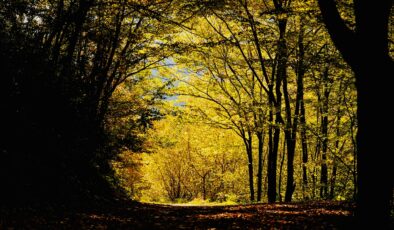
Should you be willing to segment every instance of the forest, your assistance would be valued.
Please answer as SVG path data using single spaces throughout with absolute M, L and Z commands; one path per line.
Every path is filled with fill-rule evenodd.
M 393 74 L 394 36 L 392 0 L 384 0 L 374 3 L 357 0 L 76 0 L 1 0 L 0 5 L 0 74 L 1 113 L 0 170 L 0 228 L 39 229 L 43 227 L 74 229 L 230 229 L 234 228 L 267 229 L 313 229 L 322 224 L 323 229 L 345 229 L 372 224 L 377 229 L 391 229 L 394 225 L 394 213 L 392 155 L 391 87 L 389 80 Z

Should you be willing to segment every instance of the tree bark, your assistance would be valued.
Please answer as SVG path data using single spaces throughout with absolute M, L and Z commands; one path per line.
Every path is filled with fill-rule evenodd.
M 306 198 L 305 195 L 308 188 L 308 176 L 307 172 L 308 154 L 308 148 L 306 136 L 306 130 L 305 111 L 305 107 L 304 102 L 302 97 L 300 106 L 301 108 L 300 120 L 301 130 L 301 134 L 302 154 L 302 173 L 303 171 L 302 178 L 302 182 L 303 180 L 302 187 L 304 199 Z
M 324 22 L 334 43 L 343 56 L 346 62 L 350 64 L 356 76 L 357 104 L 358 131 L 357 136 L 357 155 L 358 187 L 356 215 L 359 227 L 372 225 L 377 229 L 388 229 L 390 225 L 390 200 L 393 194 L 393 187 L 394 175 L 391 168 L 391 154 L 387 151 L 393 148 L 389 135 L 378 135 L 384 133 L 384 129 L 392 130 L 392 122 L 388 123 L 391 127 L 384 126 L 380 124 L 383 107 L 377 107 L 377 103 L 384 105 L 390 104 L 390 85 L 385 82 L 385 77 L 392 76 L 394 68 L 388 50 L 388 25 L 392 4 L 392 0 L 384 0 L 374 5 L 367 1 L 354 0 L 354 11 L 356 18 L 356 31 L 349 30 L 341 18 L 333 0 L 319 0 L 319 4 L 323 17 Z M 382 176 L 386 177 L 384 181 L 377 180 Z
M 322 146 L 321 166 L 320 189 L 320 197 L 323 199 L 327 199 L 328 193 L 328 173 L 327 162 L 328 140 L 328 109 L 329 95 L 330 93 L 328 83 L 329 79 L 328 78 L 328 67 L 324 70 L 323 77 L 323 94 L 321 112 L 321 116 L 322 122 L 321 120 Z
M 258 143 L 258 164 L 257 183 L 257 201 L 261 201 L 262 193 L 262 179 L 263 173 L 262 175 L 263 169 L 263 150 L 264 140 L 264 136 L 263 132 L 259 132 L 257 133 Z
M 286 29 L 286 25 L 287 21 L 283 20 L 282 24 L 279 24 L 280 34 L 279 47 L 279 51 L 278 49 L 280 60 L 278 70 L 281 76 L 283 83 L 283 94 L 285 105 L 286 120 L 284 134 L 285 132 L 285 139 L 287 143 L 287 177 L 285 199 L 286 202 L 290 202 L 292 199 L 292 195 L 295 189 L 294 176 L 294 160 L 296 141 L 296 136 L 298 123 L 298 119 L 300 103 L 301 89 L 299 86 L 299 81 L 302 76 L 300 75 L 297 76 L 297 91 L 294 118 L 292 118 L 292 114 L 290 102 L 290 96 L 288 92 L 287 75 L 287 64 L 288 60 L 287 55 L 287 46 L 285 37 Z
M 282 184 L 282 178 L 283 166 L 285 158 L 285 150 L 286 142 L 284 139 L 282 147 L 281 161 L 280 159 L 279 173 L 278 190 L 278 196 L 279 202 L 282 202 L 281 188 Z
M 252 139 L 251 132 L 248 132 L 248 138 L 246 137 L 243 138 L 246 149 L 248 160 L 248 176 L 249 182 L 250 200 L 253 202 L 255 200 L 254 193 L 254 181 L 253 158 L 252 143 Z
M 343 103 L 343 99 L 342 101 L 343 96 L 338 94 L 339 98 L 336 114 L 336 138 L 337 138 L 335 142 L 335 152 L 338 153 L 340 152 L 339 147 L 340 137 L 341 135 L 340 130 L 340 126 L 341 122 L 340 121 L 342 116 L 342 112 L 341 107 Z M 336 157 L 334 157 L 332 170 L 330 182 L 330 192 L 329 197 L 330 199 L 334 199 L 335 193 L 335 188 L 337 172 L 337 162 Z M 341 94 L 343 89 L 342 86 L 342 82 L 340 82 L 339 89 L 339 93 Z
M 281 85 L 284 77 L 286 77 L 287 60 L 286 51 L 284 38 L 287 24 L 287 19 L 283 19 L 278 22 L 279 31 L 280 31 L 278 46 L 277 69 L 275 84 L 275 90 L 276 98 L 275 102 L 270 102 L 273 104 L 275 116 L 275 124 L 273 128 L 273 136 L 272 151 L 269 152 L 269 157 L 268 180 L 268 200 L 270 203 L 276 201 L 276 167 L 277 163 L 278 149 L 280 138 L 280 127 L 283 123 L 281 112 L 281 102 L 282 98 Z
M 308 185 L 307 169 L 306 165 L 308 161 L 308 149 L 306 135 L 306 124 L 305 115 L 304 92 L 304 81 L 303 83 L 305 73 L 305 69 L 304 60 L 305 56 L 304 37 L 304 26 L 303 22 L 304 18 L 301 16 L 300 23 L 300 29 L 298 41 L 297 69 L 296 71 L 297 79 L 297 102 L 299 102 L 299 108 L 300 112 L 299 116 L 300 130 L 302 150 L 302 186 L 303 198 L 305 199 L 306 190 Z
M 275 130 L 273 123 L 274 122 L 273 117 L 273 104 L 270 100 L 270 105 L 269 118 L 268 123 L 269 121 L 269 143 L 268 162 L 267 173 L 268 183 L 267 194 L 268 198 L 268 202 L 273 203 L 271 202 L 275 202 L 276 198 L 276 170 L 277 154 L 277 150 L 275 153 L 274 148 L 274 128 Z
M 287 179 L 286 186 L 285 201 L 290 202 L 295 188 L 294 179 L 294 160 L 296 139 L 296 134 L 298 110 L 298 101 L 296 104 L 296 111 L 294 119 L 294 124 L 292 121 L 291 115 L 290 100 L 287 88 L 287 81 L 285 78 L 283 81 L 283 88 L 285 103 L 286 119 L 285 138 L 287 149 Z M 292 123 L 295 125 L 293 127 Z M 298 94 L 297 97 L 298 99 Z

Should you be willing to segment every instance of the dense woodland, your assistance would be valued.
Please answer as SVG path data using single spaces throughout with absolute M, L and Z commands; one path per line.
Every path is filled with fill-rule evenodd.
M 18 0 L 0 1 L 1 131 L 3 135 L 0 144 L 0 204 L 8 207 L 43 204 L 66 204 L 74 207 L 97 206 L 123 200 L 163 203 L 213 203 L 236 204 L 316 201 L 320 200 L 355 201 L 357 205 L 356 214 L 362 224 L 368 221 L 383 227 L 388 226 L 393 208 L 393 175 L 391 165 L 391 139 L 383 130 L 392 130 L 388 109 L 391 97 L 387 78 L 393 75 L 392 1 L 388 0 L 369 4 L 362 1 L 219 0 Z

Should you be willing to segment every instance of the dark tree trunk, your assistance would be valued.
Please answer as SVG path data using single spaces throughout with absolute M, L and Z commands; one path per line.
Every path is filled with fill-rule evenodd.
M 303 198 L 305 199 L 306 190 L 308 185 L 307 169 L 306 165 L 308 161 L 308 149 L 306 135 L 306 124 L 305 115 L 304 92 L 304 82 L 303 82 L 305 71 L 304 59 L 305 55 L 305 50 L 303 38 L 304 38 L 304 31 L 303 16 L 300 20 L 301 25 L 300 26 L 300 30 L 298 42 L 298 54 L 297 59 L 298 59 L 296 75 L 297 73 L 297 96 L 298 96 L 297 100 L 299 103 L 300 116 L 299 114 L 301 140 L 302 150 L 302 186 Z
M 314 199 L 318 196 L 316 194 L 317 192 L 317 181 L 318 171 L 317 166 L 313 166 L 312 181 L 312 199 Z M 319 155 L 320 155 L 321 143 L 318 135 L 316 138 L 316 145 L 314 154 L 312 156 L 312 162 L 316 162 Z M 318 125 L 320 121 L 320 114 L 319 109 L 316 114 L 317 122 Z
M 282 197 L 281 193 L 282 193 L 281 189 L 282 185 L 283 166 L 285 158 L 285 150 L 286 142 L 284 139 L 282 147 L 281 161 L 280 159 L 279 173 L 278 188 L 278 196 L 279 202 L 282 202 Z
M 251 132 L 248 132 L 248 138 L 246 137 L 244 137 L 244 142 L 246 149 L 248 160 L 248 176 L 249 182 L 250 200 L 253 201 L 254 201 L 255 197 L 254 196 L 254 181 L 253 158 L 252 143 L 252 139 Z
M 276 198 L 276 170 L 277 154 L 277 150 L 275 153 L 274 148 L 274 131 L 275 129 L 273 123 L 273 105 L 271 102 L 270 106 L 269 117 L 269 142 L 268 163 L 267 171 L 268 183 L 268 188 L 267 190 L 268 202 L 275 202 Z
M 294 179 L 294 160 L 296 140 L 296 133 L 298 120 L 299 106 L 299 99 L 300 93 L 298 92 L 300 88 L 297 88 L 296 104 L 295 108 L 294 121 L 292 121 L 292 115 L 290 101 L 290 96 L 288 92 L 287 77 L 286 69 L 284 70 L 283 83 L 283 93 L 285 105 L 286 119 L 285 127 L 286 127 L 284 131 L 285 135 L 285 139 L 287 143 L 287 177 L 285 199 L 286 202 L 290 202 L 295 188 Z M 283 52 L 286 56 L 287 51 L 286 50 L 286 44 L 283 44 Z M 287 64 L 287 59 L 286 62 Z M 298 83 L 298 78 L 297 81 Z
M 263 173 L 262 175 L 263 169 L 263 150 L 264 140 L 264 136 L 263 132 L 259 132 L 257 133 L 258 143 L 258 164 L 257 183 L 257 201 L 261 201 L 262 193 L 262 179 Z
M 284 37 L 286 32 L 287 20 L 283 19 L 278 22 L 279 31 L 280 31 L 278 46 L 278 51 L 277 72 L 275 82 L 275 90 L 276 98 L 275 102 L 272 102 L 271 109 L 274 107 L 275 117 L 275 123 L 273 136 L 272 151 L 269 152 L 268 185 L 268 202 L 276 202 L 276 167 L 277 163 L 278 149 L 280 138 L 280 125 L 284 123 L 281 114 L 281 99 L 282 101 L 281 85 L 283 80 L 286 76 L 287 61 L 286 48 L 286 42 Z
M 276 91 L 278 96 L 277 98 L 277 102 L 274 111 L 275 109 L 275 123 L 274 127 L 271 127 L 273 132 L 272 143 L 270 151 L 268 157 L 268 175 L 267 173 L 268 179 L 268 202 L 272 203 L 276 201 L 276 190 L 277 182 L 276 184 L 277 170 L 277 164 L 278 150 L 280 138 L 280 125 L 282 122 L 281 112 L 280 108 L 281 102 L 280 104 L 281 96 L 280 89 Z M 279 82 L 279 86 L 280 88 L 280 84 Z
M 388 152 L 392 147 L 390 135 L 378 135 L 385 133 L 384 130 L 392 130 L 392 121 L 385 125 L 381 124 L 384 106 L 391 103 L 390 85 L 385 81 L 386 77 L 393 75 L 393 62 L 389 55 L 388 48 L 388 25 L 392 4 L 392 0 L 384 0 L 374 5 L 367 1 L 354 0 L 354 9 L 356 20 L 356 30 L 352 31 L 347 27 L 341 18 L 333 0 L 319 0 L 319 5 L 323 15 L 323 19 L 334 43 L 343 55 L 345 61 L 349 63 L 356 75 L 358 128 L 357 139 L 358 188 L 356 216 L 360 228 L 370 225 L 377 229 L 390 229 L 390 200 L 392 200 L 394 175 L 392 171 L 392 154 Z M 376 178 L 385 177 L 383 181 Z
M 285 104 L 286 118 L 286 127 L 284 132 L 285 134 L 285 138 L 287 149 L 287 179 L 286 186 L 285 201 L 290 202 L 295 188 L 294 179 L 294 160 L 296 139 L 297 118 L 299 109 L 298 108 L 299 102 L 296 103 L 296 111 L 294 119 L 294 123 L 292 122 L 292 118 L 290 104 L 290 100 L 287 88 L 287 81 L 285 78 L 283 81 L 283 88 Z M 292 123 L 295 125 L 293 127 Z M 298 94 L 297 97 L 298 100 Z
M 291 202 L 293 193 L 295 189 L 296 186 L 294 180 L 294 155 L 295 151 L 294 144 L 296 144 L 292 141 L 288 141 L 287 144 L 288 145 L 290 144 L 291 146 L 287 146 L 287 153 L 288 151 L 287 157 L 288 155 L 287 162 L 287 180 L 286 185 L 285 202 Z M 290 153 L 289 151 L 290 149 Z
M 369 91 L 370 87 L 377 89 L 383 88 L 376 84 L 372 85 L 370 81 L 363 79 L 370 79 L 377 73 L 371 73 L 365 72 L 357 75 L 364 80 L 358 80 L 357 84 L 358 94 L 358 111 L 357 111 L 359 126 L 357 135 L 358 183 L 358 206 L 356 214 L 359 218 L 361 224 L 371 221 L 365 219 L 373 218 L 379 226 L 387 227 L 390 219 L 390 199 L 392 198 L 393 184 L 393 178 L 391 154 L 388 152 L 391 147 L 391 141 L 388 134 L 384 135 L 370 136 L 382 133 L 382 127 L 380 124 L 376 124 L 381 118 L 378 112 L 369 112 L 376 110 L 376 106 L 375 101 L 379 101 L 383 95 L 371 95 L 363 92 Z M 380 73 L 385 75 L 393 72 L 389 65 L 385 67 L 381 65 L 378 69 Z M 389 98 L 389 95 L 384 95 L 384 97 Z M 381 176 L 384 180 L 378 180 Z M 388 61 L 381 60 L 383 63 Z M 385 90 L 381 89 L 385 92 L 390 92 Z
M 328 84 L 328 67 L 324 70 L 323 77 L 323 93 L 321 113 L 321 117 L 322 121 L 321 120 L 322 146 L 321 172 L 320 183 L 320 197 L 324 199 L 327 199 L 328 193 L 328 173 L 327 162 L 328 140 L 328 109 L 329 95 L 330 93 Z
M 330 193 L 329 197 L 330 199 L 334 199 L 335 195 L 335 188 L 337 172 L 337 165 L 336 158 L 334 158 L 333 162 L 333 166 L 332 170 L 330 186 Z
M 292 196 L 295 190 L 294 173 L 294 161 L 298 127 L 299 120 L 301 120 L 302 129 L 301 132 L 302 136 L 303 158 L 303 195 L 305 190 L 305 184 L 307 184 L 306 171 L 307 152 L 305 128 L 305 117 L 304 94 L 304 89 L 303 80 L 305 72 L 304 59 L 305 54 L 303 41 L 304 31 L 303 27 L 303 23 L 301 20 L 300 30 L 298 40 L 297 66 L 296 71 L 297 85 L 297 89 L 295 109 L 293 121 L 291 120 L 292 118 L 290 103 L 290 98 L 287 87 L 287 80 L 288 79 L 284 78 L 283 83 L 283 89 L 285 101 L 286 115 L 286 124 L 285 135 L 287 143 L 287 153 L 288 157 L 287 166 L 287 180 L 285 200 L 286 202 L 290 202 L 292 200 Z
M 301 104 L 301 113 L 300 117 L 301 133 L 302 154 L 302 175 L 303 187 L 302 187 L 304 198 L 305 199 L 306 190 L 308 189 L 308 181 L 307 168 L 306 164 L 308 163 L 308 148 L 306 136 L 306 130 L 305 111 L 305 107 L 304 102 L 302 97 Z
M 351 118 L 350 127 L 350 133 L 352 142 L 353 150 L 353 156 L 354 160 L 353 163 L 353 167 L 354 169 L 352 174 L 353 178 L 354 187 L 353 196 L 354 200 L 357 200 L 357 195 L 358 191 L 357 184 L 357 140 L 356 140 L 357 138 L 355 137 L 353 127 L 357 126 L 354 124 L 356 123 L 355 118 Z M 355 116 L 356 118 L 356 115 Z
M 341 107 L 343 102 L 342 98 L 344 97 L 342 95 L 338 95 L 339 97 L 336 114 L 336 136 L 337 140 L 335 141 L 335 145 L 336 153 L 338 153 L 340 152 L 339 147 L 339 142 L 341 134 L 340 131 L 340 126 L 341 122 L 340 121 L 342 116 L 342 112 Z M 337 162 L 336 157 L 334 157 L 330 183 L 330 193 L 329 198 L 332 199 L 334 198 L 335 194 L 335 187 L 337 172 Z M 340 82 L 339 91 L 339 93 L 342 93 L 343 88 L 342 87 L 342 82 Z
M 268 201 L 271 202 L 275 202 L 276 200 L 276 188 L 277 184 L 276 184 L 277 162 L 278 152 L 280 137 L 280 126 L 282 122 L 281 112 L 280 109 L 278 109 L 281 103 L 279 102 L 278 103 L 279 105 L 275 107 L 277 107 L 275 112 L 276 116 L 275 120 L 275 124 L 273 136 L 273 148 L 269 155 L 269 165 L 270 167 L 268 173 L 269 173 L 268 177 Z M 278 102 L 280 98 L 280 97 L 277 98 Z M 281 94 L 279 91 L 279 95 Z

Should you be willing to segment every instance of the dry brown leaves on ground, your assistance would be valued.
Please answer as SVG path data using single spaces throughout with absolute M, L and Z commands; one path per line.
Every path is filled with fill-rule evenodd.
M 92 210 L 84 209 L 77 210 L 49 208 L 42 209 L 32 208 L 0 208 L 0 229 L 347 229 L 352 228 L 354 221 L 353 214 L 354 205 L 350 203 L 332 202 L 309 202 L 307 203 L 288 203 L 221 206 L 181 206 L 145 204 L 135 203 L 100 208 Z

